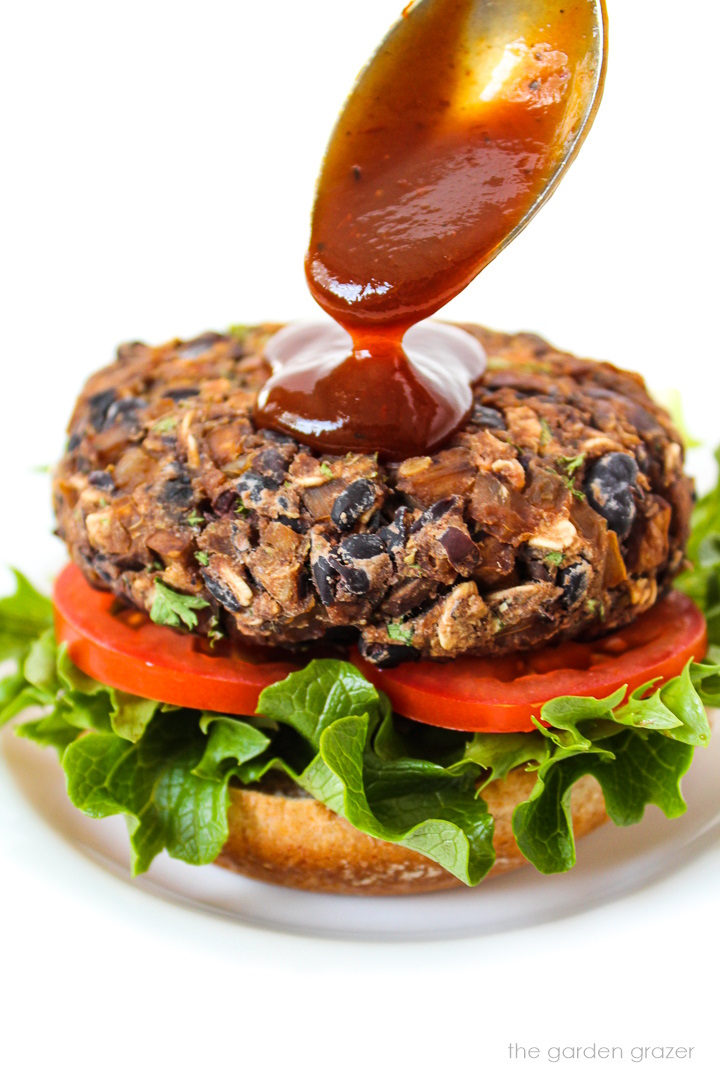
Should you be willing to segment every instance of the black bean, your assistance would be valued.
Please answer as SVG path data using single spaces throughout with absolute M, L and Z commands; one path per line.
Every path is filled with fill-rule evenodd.
M 177 401 L 198 396 L 200 392 L 198 388 L 190 387 L 181 388 L 183 387 L 164 391 L 162 396 Z
M 73 433 L 70 437 L 67 444 L 67 452 L 72 452 L 77 449 L 80 444 L 82 440 L 82 436 L 78 433 Z
M 107 567 L 107 559 L 103 556 L 96 556 L 89 561 L 89 564 L 97 575 L 112 589 L 117 577 L 117 567 L 114 565 L 110 571 Z
M 542 557 L 529 557 L 525 554 L 523 558 L 523 565 L 528 577 L 532 581 L 540 581 L 549 582 L 553 580 L 553 574 L 550 567 L 546 564 Z
M 362 515 L 373 507 L 375 500 L 375 488 L 371 481 L 364 479 L 359 479 L 350 484 L 335 500 L 331 512 L 331 518 L 334 524 L 341 530 L 348 530 L 360 519 Z
M 420 654 L 414 647 L 403 644 L 374 642 L 368 643 L 361 639 L 359 646 L 361 654 L 370 662 L 379 667 L 386 668 L 395 667 L 401 663 L 418 659 Z
M 231 612 L 238 612 L 242 610 L 242 606 L 236 596 L 228 586 L 213 576 L 209 572 L 202 570 L 201 574 L 205 583 L 206 587 L 210 593 L 219 604 Z
M 479 560 L 479 553 L 476 545 L 465 531 L 452 525 L 440 537 L 440 542 L 446 552 L 449 561 L 454 568 L 469 571 L 475 568 Z
M 118 570 L 123 573 L 128 572 L 138 573 L 147 569 L 146 559 L 140 557 L 129 555 L 130 556 L 116 557 L 116 565 Z
M 257 504 L 260 502 L 263 492 L 267 490 L 276 490 L 280 485 L 272 479 L 262 475 L 254 470 L 247 470 L 239 479 L 236 484 L 236 489 L 241 496 L 251 503 Z
M 286 433 L 269 429 L 264 429 L 262 433 L 264 438 L 281 445 L 295 444 L 295 440 Z
M 408 508 L 403 506 L 396 511 L 392 524 L 384 527 L 379 530 L 378 535 L 388 552 L 393 552 L 396 548 L 404 546 L 407 536 L 407 527 L 405 523 L 405 519 L 408 513 Z
M 354 534 L 343 539 L 339 548 L 342 558 L 346 560 L 369 559 L 384 553 L 385 548 L 382 540 L 379 535 L 365 534 Z
M 138 411 L 145 407 L 145 402 L 141 399 L 134 397 L 128 397 L 119 399 L 112 403 L 108 409 L 103 427 L 108 428 L 113 424 L 118 422 L 122 423 L 127 422 L 136 423 Z
M 240 505 L 238 499 L 235 489 L 227 489 L 218 495 L 213 504 L 213 510 L 218 516 L 222 517 L 235 512 L 236 508 Z
M 90 473 L 88 477 L 88 482 L 95 487 L 107 492 L 112 492 L 115 488 L 114 480 L 111 474 L 106 471 L 97 470 Z
M 322 604 L 326 607 L 332 605 L 335 601 L 334 590 L 334 584 L 337 579 L 336 574 L 327 558 L 320 556 L 312 566 L 312 575 Z
M 115 400 L 117 394 L 111 389 L 106 391 L 97 393 L 91 396 L 88 400 L 90 425 L 97 431 L 102 430 L 109 409 Z
M 470 421 L 480 427 L 494 429 L 505 429 L 506 425 L 503 415 L 497 410 L 493 408 L 475 404 L 471 416 Z
M 184 474 L 168 480 L 164 484 L 160 496 L 160 501 L 171 506 L 181 509 L 188 509 L 193 500 L 193 490 L 190 477 Z
M 558 572 L 557 585 L 564 590 L 560 602 L 565 609 L 570 609 L 576 606 L 582 599 L 587 591 L 589 571 L 587 563 L 583 562 L 578 562 Z
M 283 515 L 278 515 L 277 521 L 301 535 L 307 533 L 307 526 L 302 523 L 299 518 L 293 518 Z
M 447 513 L 452 510 L 461 506 L 461 500 L 456 496 L 449 496 L 435 502 L 429 509 L 425 510 L 411 528 L 411 534 L 415 534 L 427 525 L 435 523 Z
M 178 350 L 178 355 L 184 359 L 197 359 L 208 351 L 208 346 L 204 344 L 189 344 L 179 349 Z
M 226 354 L 228 358 L 235 360 L 239 360 L 244 358 L 246 351 L 244 342 L 234 338 L 226 347 Z
M 336 626 L 327 628 L 323 637 L 323 643 L 341 646 L 349 646 L 355 643 L 358 637 L 358 630 L 352 626 Z
M 339 576 L 347 590 L 354 595 L 363 596 L 367 594 L 370 587 L 370 583 L 368 575 L 363 569 L 353 566 L 348 566 L 332 555 L 329 560 L 330 564 Z
M 608 522 L 608 526 L 622 539 L 630 533 L 636 514 L 635 502 L 633 489 L 638 473 L 638 466 L 635 458 L 628 454 L 617 452 L 612 452 L 595 462 L 588 472 L 585 489 L 590 505 Z
M 286 458 L 278 449 L 270 447 L 255 456 L 253 460 L 253 470 L 262 474 L 262 475 L 271 477 L 279 485 L 284 480 L 287 464 Z
M 215 332 L 208 332 L 184 343 L 178 348 L 177 352 L 179 356 L 185 359 L 195 359 L 207 352 L 212 345 L 218 341 L 222 340 L 222 335 Z
M 430 579 L 412 579 L 399 585 L 386 598 L 383 603 L 383 613 L 393 618 L 406 615 L 412 611 L 418 611 L 424 603 L 435 596 L 437 592 L 437 584 Z
M 431 506 L 427 512 L 430 516 L 430 520 L 434 522 L 438 521 L 446 513 L 456 507 L 460 501 L 456 496 L 449 496 L 438 501 Z
M 306 570 L 299 573 L 297 580 L 297 595 L 299 600 L 302 601 L 307 598 L 310 592 L 310 578 Z

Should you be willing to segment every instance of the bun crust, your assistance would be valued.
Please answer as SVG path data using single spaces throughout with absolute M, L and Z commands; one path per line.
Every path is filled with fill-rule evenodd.
M 404 847 L 369 837 L 315 800 L 233 787 L 228 815 L 230 836 L 217 861 L 219 865 L 259 880 L 315 892 L 355 895 L 402 895 L 454 888 L 462 883 L 431 860 Z M 522 866 L 526 861 L 517 847 L 510 824 L 515 805 L 527 799 L 535 783 L 533 774 L 516 769 L 503 781 L 494 781 L 482 793 L 495 820 L 496 861 L 488 878 Z M 575 838 L 585 835 L 607 819 L 602 792 L 594 777 L 584 776 L 575 784 L 570 798 Z

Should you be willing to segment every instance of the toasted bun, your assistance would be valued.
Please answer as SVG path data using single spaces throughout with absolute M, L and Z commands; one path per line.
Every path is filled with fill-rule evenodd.
M 337 894 L 398 895 L 427 892 L 459 886 L 460 882 L 436 863 L 404 847 L 369 837 L 313 799 L 232 787 L 229 814 L 230 836 L 217 862 L 224 867 L 256 879 L 305 890 Z M 517 769 L 503 781 L 494 781 L 482 793 L 495 820 L 496 861 L 488 877 L 520 867 L 525 863 L 512 834 L 511 821 L 514 806 L 528 798 L 534 784 L 534 775 Z M 586 775 L 577 782 L 572 790 L 571 807 L 575 836 L 581 837 L 607 820 L 602 792 L 595 778 Z

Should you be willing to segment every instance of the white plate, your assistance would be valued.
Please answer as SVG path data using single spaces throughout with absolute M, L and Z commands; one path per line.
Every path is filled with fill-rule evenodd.
M 482 884 L 477 888 L 405 898 L 328 897 L 258 883 L 213 866 L 197 868 L 160 856 L 146 875 L 132 880 L 128 870 L 128 843 L 124 823 L 120 818 L 97 821 L 85 817 L 70 804 L 64 791 L 64 779 L 53 751 L 44 751 L 6 730 L 1 737 L 0 770 L 5 772 L 20 799 L 26 800 L 47 827 L 134 889 L 150 893 L 201 912 L 226 917 L 251 927 L 298 935 L 371 941 L 411 941 L 477 937 L 543 924 L 595 908 L 678 872 L 720 838 L 720 738 L 716 737 L 707 750 L 698 750 L 683 788 L 689 811 L 682 817 L 669 822 L 652 806 L 639 825 L 623 829 L 608 824 L 578 843 L 578 865 L 571 872 L 546 878 L 528 867 Z

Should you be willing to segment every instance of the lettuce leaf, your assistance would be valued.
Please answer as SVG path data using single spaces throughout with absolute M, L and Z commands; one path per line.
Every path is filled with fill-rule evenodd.
M 495 860 L 492 846 L 493 822 L 482 799 L 477 796 L 475 782 L 481 771 L 471 762 L 459 772 L 425 760 L 402 757 L 390 760 L 377 754 L 373 746 L 373 734 L 391 719 L 389 701 L 352 665 L 343 661 L 312 661 L 305 669 L 266 689 L 260 697 L 259 712 L 278 726 L 286 724 L 306 741 L 310 761 L 301 771 L 277 756 L 266 761 L 262 773 L 271 767 L 281 769 L 306 791 L 365 833 L 427 855 L 467 884 L 475 884 L 485 876 Z M 241 768 L 249 759 L 244 756 L 249 742 L 247 725 L 225 719 L 214 722 L 208 750 L 199 770 L 207 775 L 209 762 L 216 777 L 222 778 L 224 768 L 247 781 L 249 773 Z M 268 738 L 258 748 L 258 755 L 268 748 Z
M 320 659 L 262 692 L 258 717 L 242 718 L 170 707 L 125 695 L 94 681 L 72 666 L 64 646 L 57 647 L 48 629 L 27 648 L 23 669 L 4 682 L 4 714 L 8 719 L 29 706 L 39 706 L 43 715 L 19 725 L 18 734 L 59 751 L 72 803 L 94 818 L 121 813 L 128 820 L 134 873 L 146 871 L 160 850 L 194 865 L 214 861 L 227 838 L 227 813 L 231 783 L 254 783 L 271 770 L 281 770 L 311 795 L 367 833 L 429 856 L 469 886 L 481 881 L 493 864 L 493 821 L 481 793 L 488 784 L 521 765 L 538 773 L 530 798 L 515 810 L 514 827 L 520 850 L 544 874 L 568 869 L 576 858 L 568 803 L 573 782 L 589 772 L 602 786 L 610 816 L 620 825 L 638 821 L 649 802 L 671 817 L 684 810 L 679 784 L 691 762 L 693 748 L 706 742 L 707 724 L 702 704 L 705 686 L 713 699 L 720 681 L 720 664 L 694 665 L 647 696 L 637 691 L 623 706 L 624 688 L 603 700 L 566 697 L 545 704 L 536 732 L 501 735 L 447 733 L 393 716 L 387 699 L 348 662 Z
M 646 804 L 655 804 L 669 819 L 682 814 L 686 808 L 680 789 L 680 782 L 691 764 L 693 753 L 692 745 L 671 743 L 659 733 L 647 734 L 639 729 L 613 737 L 603 744 L 601 754 L 591 753 L 554 759 L 540 767 L 536 785 L 529 799 L 517 807 L 513 815 L 513 830 L 521 853 L 544 874 L 569 870 L 575 863 L 575 847 L 570 810 L 571 786 L 584 775 L 595 776 L 602 789 L 608 814 L 616 825 L 630 825 L 641 821 Z
M 318 754 L 297 780 L 301 787 L 362 831 L 380 839 L 397 843 L 431 858 L 468 885 L 476 885 L 487 873 L 495 861 L 492 841 L 494 824 L 485 803 L 475 792 L 475 770 L 457 774 L 431 762 L 409 759 L 386 762 L 373 753 L 370 743 L 371 727 L 367 714 L 361 717 L 351 716 L 337 719 L 322 733 Z
M 157 713 L 139 741 L 132 743 L 112 733 L 87 733 L 71 742 L 64 751 L 62 759 L 68 782 L 68 794 L 73 804 L 90 816 L 99 818 L 121 813 L 127 816 L 133 855 L 132 871 L 137 874 L 148 869 L 156 855 L 164 849 L 173 857 L 195 865 L 209 862 L 217 857 L 228 835 L 227 810 L 229 799 L 227 784 L 204 778 L 194 771 L 205 749 L 205 740 L 195 713 L 182 711 L 174 714 Z
M 16 586 L 16 593 L 9 597 L 0 598 L 0 661 L 11 659 L 21 661 L 26 655 L 34 641 L 46 630 L 53 626 L 53 614 L 51 601 L 36 591 L 26 577 L 17 570 L 13 570 Z
M 713 645 L 720 646 L 720 475 L 716 486 L 701 498 L 694 508 L 691 523 L 691 534 L 687 549 L 687 555 L 693 567 L 678 578 L 675 584 L 692 598 L 704 612 L 708 623 L 709 640 Z M 714 454 L 720 470 L 720 446 Z

